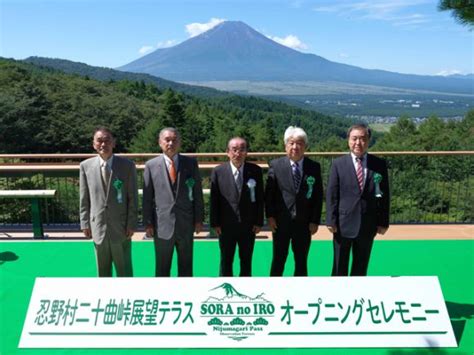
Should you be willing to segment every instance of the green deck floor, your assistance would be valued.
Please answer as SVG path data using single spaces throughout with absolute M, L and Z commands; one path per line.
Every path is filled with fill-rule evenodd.
M 369 272 L 370 276 L 438 276 L 459 345 L 459 349 L 292 349 L 289 343 L 287 349 L 197 349 L 108 349 L 104 350 L 80 349 L 17 349 L 35 277 L 95 277 L 95 260 L 92 242 L 59 242 L 45 241 L 23 242 L 0 242 L 0 355 L 21 354 L 173 354 L 207 354 L 211 353 L 226 354 L 248 353 L 269 354 L 425 354 L 474 354 L 474 240 L 462 241 L 377 241 L 374 246 Z M 194 276 L 218 276 L 218 245 L 216 241 L 195 243 Z M 332 250 L 332 243 L 328 241 L 313 241 L 309 258 L 309 272 L 311 276 L 328 276 L 331 270 Z M 152 242 L 133 242 L 133 253 L 134 273 L 135 277 L 151 277 L 154 273 L 154 251 Z M 253 262 L 253 275 L 258 276 L 268 276 L 271 257 L 271 241 L 260 241 L 256 243 Z M 286 267 L 285 275 L 291 275 L 293 271 L 292 255 L 290 254 Z M 171 274 L 176 275 L 175 263 Z

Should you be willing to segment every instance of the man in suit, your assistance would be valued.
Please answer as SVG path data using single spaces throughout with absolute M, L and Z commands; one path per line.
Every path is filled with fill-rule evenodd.
M 240 271 L 240 276 L 251 276 L 252 258 L 256 234 L 260 232 L 263 222 L 263 213 L 264 203 L 262 170 L 258 165 L 246 162 L 247 150 L 247 143 L 245 139 L 238 137 L 234 137 L 228 143 L 226 152 L 230 161 L 215 168 L 211 175 L 210 222 L 219 238 L 220 256 L 220 276 L 233 276 L 232 268 L 236 246 L 239 245 Z
M 199 233 L 203 229 L 204 209 L 201 179 L 196 159 L 184 156 L 179 153 L 181 143 L 179 133 L 175 128 L 164 128 L 159 134 L 158 142 L 164 154 L 146 162 L 144 173 L 143 204 L 143 216 L 147 235 L 154 237 L 156 264 L 155 274 L 159 277 L 169 277 L 170 273 L 173 253 L 175 247 L 178 255 L 178 276 L 193 276 L 193 232 Z
M 390 199 L 387 166 L 385 161 L 367 153 L 371 135 L 370 129 L 366 125 L 358 124 L 349 128 L 347 136 L 350 153 L 333 161 L 328 182 L 326 203 L 327 207 L 327 216 L 326 221 L 328 228 L 333 235 L 334 258 L 332 276 L 348 276 L 349 258 L 352 249 L 352 259 L 351 276 L 366 276 L 374 237 L 378 234 L 384 235 L 389 226 L 389 209 Z
M 294 276 L 308 276 L 307 261 L 311 240 L 311 236 L 317 232 L 319 225 L 322 206 L 322 183 L 320 165 L 303 155 L 308 144 L 308 139 L 304 130 L 298 127 L 289 126 L 285 132 L 284 137 L 286 156 L 270 161 L 265 194 L 265 204 L 266 214 L 269 226 L 273 233 L 273 257 L 270 276 L 282 276 L 289 249 L 290 241 L 293 250 L 295 262 Z
M 94 242 L 99 277 L 112 277 L 112 266 L 114 264 L 117 276 L 133 277 L 131 254 L 131 240 L 137 225 L 137 180 L 135 164 L 130 160 L 114 155 L 115 139 L 111 131 L 103 126 L 94 131 L 93 142 L 93 147 L 99 155 L 81 162 L 80 167 L 80 218 L 81 228 L 86 238 L 92 238 Z

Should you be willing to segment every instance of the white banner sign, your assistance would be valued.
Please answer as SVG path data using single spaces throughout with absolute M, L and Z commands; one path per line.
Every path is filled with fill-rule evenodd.
M 19 346 L 23 348 L 266 348 L 371 347 L 457 347 L 456 342 L 437 277 L 337 277 L 263 278 L 37 278 L 34 287 Z

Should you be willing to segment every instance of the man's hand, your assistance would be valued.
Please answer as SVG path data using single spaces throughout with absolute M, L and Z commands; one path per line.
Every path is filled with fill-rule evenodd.
M 377 234 L 379 234 L 384 235 L 388 229 L 388 227 L 378 226 L 377 227 Z
M 217 236 L 220 236 L 222 233 L 221 227 L 220 226 L 216 226 L 215 228 L 214 226 L 214 230 Z
M 319 226 L 319 225 L 314 223 L 310 223 L 309 226 L 309 230 L 311 234 L 312 235 L 316 234 L 318 230 Z
M 334 225 L 334 226 L 327 225 L 328 230 L 332 233 L 334 234 L 337 233 L 337 226 Z
M 86 239 L 91 239 L 92 237 L 91 229 L 89 228 L 84 228 L 86 229 L 82 229 L 82 233 L 83 232 Z
M 254 234 L 258 234 L 261 230 L 261 227 L 259 226 L 254 225 L 252 229 L 252 230 Z
M 135 232 L 133 229 L 127 229 L 127 234 L 126 232 L 127 238 L 127 239 L 131 240 Z
M 153 225 L 147 225 L 145 228 L 145 235 L 149 237 L 153 237 L 154 235 L 154 229 Z
M 196 223 L 195 224 L 195 233 L 197 233 L 197 234 L 201 232 L 203 229 L 203 224 L 202 222 L 198 222 Z
M 274 217 L 268 217 L 267 222 L 268 220 L 268 224 L 272 232 L 275 232 L 277 229 L 277 225 L 276 221 Z

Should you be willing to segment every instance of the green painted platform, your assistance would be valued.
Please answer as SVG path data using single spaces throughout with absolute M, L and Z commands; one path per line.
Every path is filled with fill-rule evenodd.
M 109 349 L 105 350 L 91 349 L 17 349 L 35 277 L 95 277 L 95 260 L 92 242 L 59 242 L 43 241 L 21 242 L 0 242 L 0 355 L 23 354 L 201 354 L 217 353 L 222 354 L 256 353 L 261 354 L 381 354 L 401 355 L 428 354 L 474 354 L 474 240 L 452 241 L 376 241 L 369 271 L 370 276 L 428 276 L 435 275 L 439 278 L 450 316 L 459 345 L 459 349 L 294 349 L 290 343 L 287 349 L 221 349 L 217 350 L 199 349 Z M 195 242 L 195 260 L 194 264 L 195 276 L 218 276 L 218 245 L 216 241 Z M 328 276 L 331 270 L 332 246 L 331 241 L 313 241 L 310 252 L 309 263 L 309 271 L 311 276 Z M 152 277 L 154 273 L 154 259 L 152 242 L 133 242 L 134 273 L 136 277 Z M 271 258 L 271 241 L 258 241 L 255 247 L 253 270 L 254 276 L 268 276 Z M 292 255 L 290 253 L 285 275 L 291 275 L 293 271 Z M 176 275 L 176 264 L 171 272 Z

